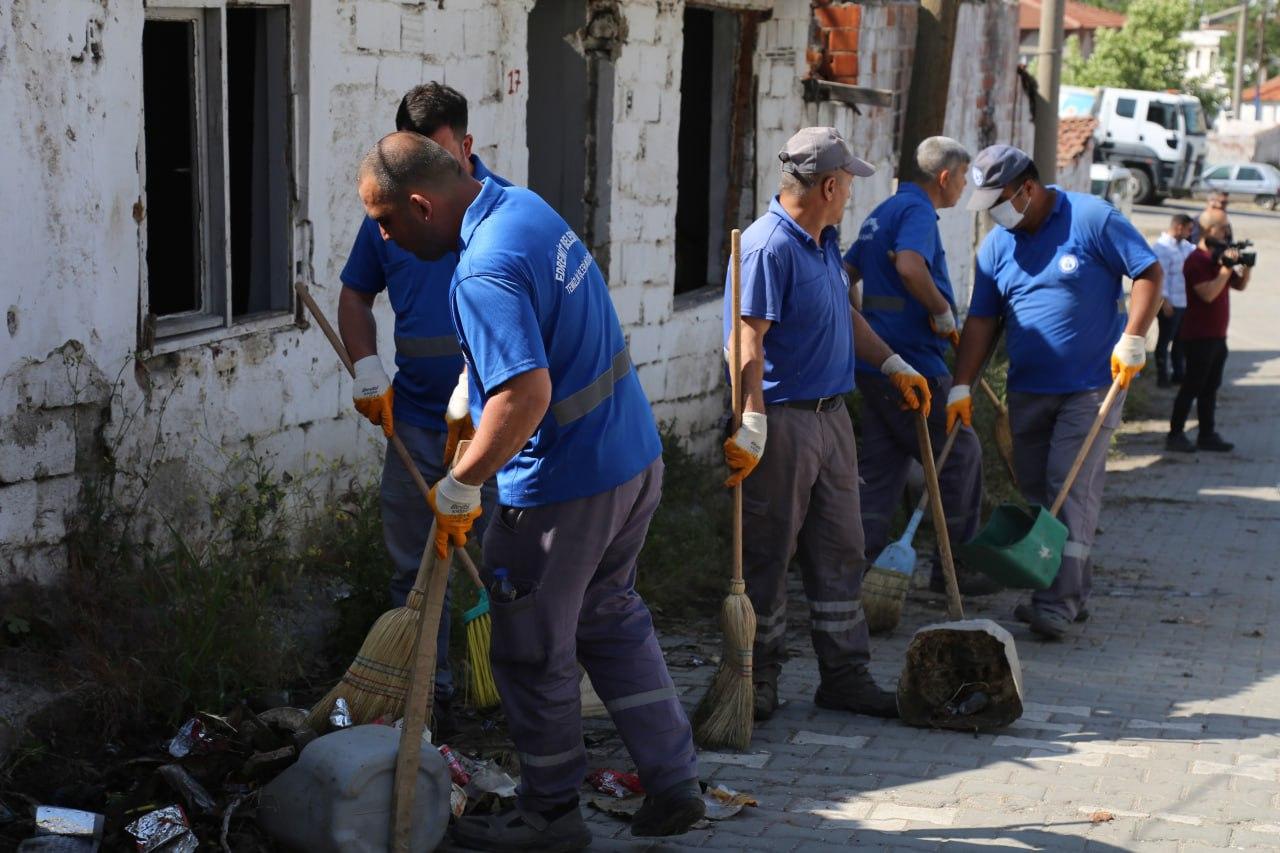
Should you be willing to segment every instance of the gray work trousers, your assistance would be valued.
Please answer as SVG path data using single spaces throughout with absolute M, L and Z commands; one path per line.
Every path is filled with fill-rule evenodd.
M 885 376 L 861 372 L 857 376 L 858 389 L 862 397 L 861 430 L 858 453 L 862 483 L 860 490 L 861 516 L 868 558 L 873 560 L 888 544 L 890 524 L 901 499 L 912 460 L 921 460 L 915 424 L 916 412 L 901 409 L 901 395 Z M 967 542 L 976 535 L 980 527 L 983 486 L 981 443 L 972 428 L 961 426 L 952 449 L 938 475 L 947 528 L 951 543 Z M 952 382 L 950 375 L 928 379 L 933 404 L 928 419 L 930 437 L 935 458 L 941 454 L 946 438 L 946 401 Z M 934 548 L 932 574 L 940 579 L 941 566 L 938 551 Z
M 390 594 L 392 608 L 403 606 L 415 580 L 432 521 L 430 507 L 389 442 L 385 453 L 380 492 L 384 539 L 393 564 Z M 397 421 L 394 430 L 405 445 L 428 487 L 444 477 L 443 455 L 448 434 Z M 437 640 L 436 695 L 444 700 L 453 696 L 454 688 L 449 662 L 450 614 L 450 595 L 447 587 Z M 496 504 L 496 484 L 491 480 L 482 487 L 482 514 L 476 521 L 473 536 L 481 536 Z
M 1109 389 L 1103 388 L 1069 394 L 1057 395 L 1009 392 L 1008 401 L 1014 448 L 1014 464 L 1020 488 L 1028 504 L 1051 507 Z M 1035 591 L 1031 601 L 1035 606 L 1074 619 L 1087 602 L 1091 589 L 1091 552 L 1102 502 L 1106 459 L 1111 435 L 1120 423 L 1124 396 L 1122 391 L 1099 432 L 1058 516 L 1069 530 L 1059 574 L 1049 589 Z
M 786 646 L 786 573 L 793 557 L 800 570 L 810 612 L 811 637 L 823 679 L 869 662 L 869 634 L 861 603 L 862 578 L 866 567 L 859 508 L 857 458 L 852 423 L 842 401 L 836 409 L 820 413 L 778 405 L 767 407 L 768 435 L 764 454 L 754 471 L 743 481 L 743 528 L 744 580 L 758 621 L 753 660 L 758 676 L 774 680 L 788 656 Z
M 530 508 L 500 507 L 484 539 L 485 581 L 491 584 L 494 568 L 506 567 L 519 597 L 508 603 L 492 600 L 492 665 L 507 721 L 521 763 L 520 807 L 542 812 L 574 799 L 587 771 L 587 758 L 582 737 L 579 662 L 584 666 L 636 765 L 645 790 L 654 795 L 698 776 L 691 728 L 658 645 L 650 613 L 635 588 L 637 558 L 661 494 L 663 466 L 660 458 L 631 480 L 607 492 L 580 499 Z

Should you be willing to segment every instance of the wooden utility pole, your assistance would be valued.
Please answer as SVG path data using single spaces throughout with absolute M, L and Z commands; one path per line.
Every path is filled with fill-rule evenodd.
M 898 171 L 899 181 L 917 178 L 915 158 L 916 147 L 926 138 L 942 134 L 944 129 L 959 5 L 959 0 L 921 0 L 912 74 L 905 111 Z
M 1255 82 L 1255 96 L 1254 101 L 1255 107 L 1254 122 L 1262 122 L 1262 88 L 1267 79 L 1265 43 L 1265 37 L 1268 9 L 1267 0 L 1259 0 L 1259 12 L 1257 54 L 1258 70 Z
M 1042 0 L 1036 75 L 1038 90 L 1034 120 L 1035 132 L 1034 159 L 1042 181 L 1047 184 L 1056 179 L 1058 130 L 1059 95 L 1061 75 L 1065 4 L 1064 0 Z

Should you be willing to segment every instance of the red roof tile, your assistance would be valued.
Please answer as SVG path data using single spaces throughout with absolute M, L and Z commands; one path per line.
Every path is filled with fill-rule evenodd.
M 1060 168 L 1068 165 L 1085 152 L 1098 124 L 1097 119 L 1091 116 L 1082 117 L 1063 117 L 1059 119 L 1057 148 L 1057 161 Z
M 1125 24 L 1126 16 L 1120 13 L 1067 0 L 1064 18 L 1064 31 L 1068 33 L 1084 30 L 1109 29 L 1119 29 Z M 1040 26 L 1041 6 L 1040 0 L 1019 0 L 1019 24 L 1020 30 L 1038 31 Z
M 1261 88 L 1261 100 L 1264 102 L 1280 102 L 1280 77 L 1273 77 L 1264 82 Z M 1255 100 L 1257 87 L 1251 87 L 1243 91 L 1241 101 L 1246 104 Z

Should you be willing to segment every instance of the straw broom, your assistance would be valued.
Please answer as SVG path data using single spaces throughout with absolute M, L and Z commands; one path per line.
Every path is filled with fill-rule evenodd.
M 324 730 L 329 712 L 338 697 L 346 699 L 355 725 L 365 723 L 383 716 L 399 716 L 408 689 L 410 660 L 430 568 L 434 527 L 434 520 L 413 587 L 403 607 L 386 612 L 375 622 L 359 652 L 340 682 L 310 711 L 306 723 L 318 731 Z M 486 619 L 468 627 L 469 678 L 492 684 L 488 655 L 488 632 L 491 624 Z M 346 348 L 303 282 L 296 282 L 295 291 L 322 330 L 349 373 L 355 373 Z M 401 439 L 393 433 L 390 442 L 426 500 L 429 489 Z M 473 562 L 463 549 L 457 549 L 464 567 L 484 596 L 483 584 Z M 474 633 L 476 649 L 471 648 Z
M 713 682 L 693 713 L 694 740 L 704 748 L 723 747 L 745 749 L 750 745 L 754 720 L 753 648 L 756 627 L 756 617 L 743 580 L 743 507 L 742 488 L 740 484 L 733 488 L 733 509 L 732 578 L 720 612 L 720 623 L 723 634 L 722 660 Z M 740 230 L 731 231 L 731 263 L 732 319 L 730 347 L 733 429 L 737 430 L 741 424 L 743 406 L 741 381 L 742 363 L 741 340 L 741 263 Z

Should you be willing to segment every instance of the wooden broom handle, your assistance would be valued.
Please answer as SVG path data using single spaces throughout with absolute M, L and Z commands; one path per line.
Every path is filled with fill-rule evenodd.
M 926 418 L 918 408 L 915 412 L 915 423 L 925 477 L 926 491 L 932 510 L 933 525 L 943 567 L 948 601 L 948 615 L 951 620 L 960 620 L 964 618 L 963 607 L 958 588 L 954 564 L 939 487 L 938 480 Z M 953 430 L 952 437 L 959 431 Z
M 935 470 L 940 471 L 945 465 L 945 463 L 953 447 L 960 430 L 961 423 L 958 419 L 951 431 L 947 436 L 943 448 L 936 461 Z M 917 511 L 923 511 L 929 503 L 929 490 L 926 488 L 919 501 L 916 508 Z
M 1000 399 L 985 377 L 980 375 L 979 378 L 979 385 L 997 411 L 1002 413 L 1005 409 L 1005 405 Z M 985 370 L 985 362 L 984 364 L 984 372 Z
M 732 317 L 730 341 L 731 385 L 733 419 L 732 428 L 735 433 L 741 427 L 743 410 L 742 367 L 741 270 L 740 229 L 732 229 L 731 234 L 731 303 Z M 732 586 L 735 593 L 743 590 L 743 504 L 742 483 L 733 488 L 732 557 Z
M 1072 486 L 1088 455 L 1095 440 L 1121 389 L 1118 376 L 1113 382 L 1085 439 L 1075 458 L 1063 484 L 1050 510 L 1050 515 L 1056 518 L 1069 493 Z
M 427 592 L 427 598 L 419 619 L 410 666 L 410 676 L 404 711 L 403 723 L 397 755 L 392 797 L 392 850 L 398 853 L 410 853 L 417 777 L 420 766 L 423 731 L 432 711 L 437 654 L 437 639 L 448 576 L 449 563 L 454 549 L 447 546 L 445 559 L 436 558 Z M 430 534 L 424 552 L 433 554 L 436 526 L 434 515 Z M 470 442 L 460 441 L 454 459 L 455 463 L 464 456 Z
M 343 342 L 311 295 L 305 282 L 297 281 L 295 285 L 295 291 L 330 343 L 350 375 L 354 376 L 354 367 Z M 389 441 L 426 501 L 430 489 L 400 437 L 393 433 Z M 465 549 L 459 549 L 458 554 L 460 561 L 477 588 L 483 588 L 483 584 L 473 560 Z

